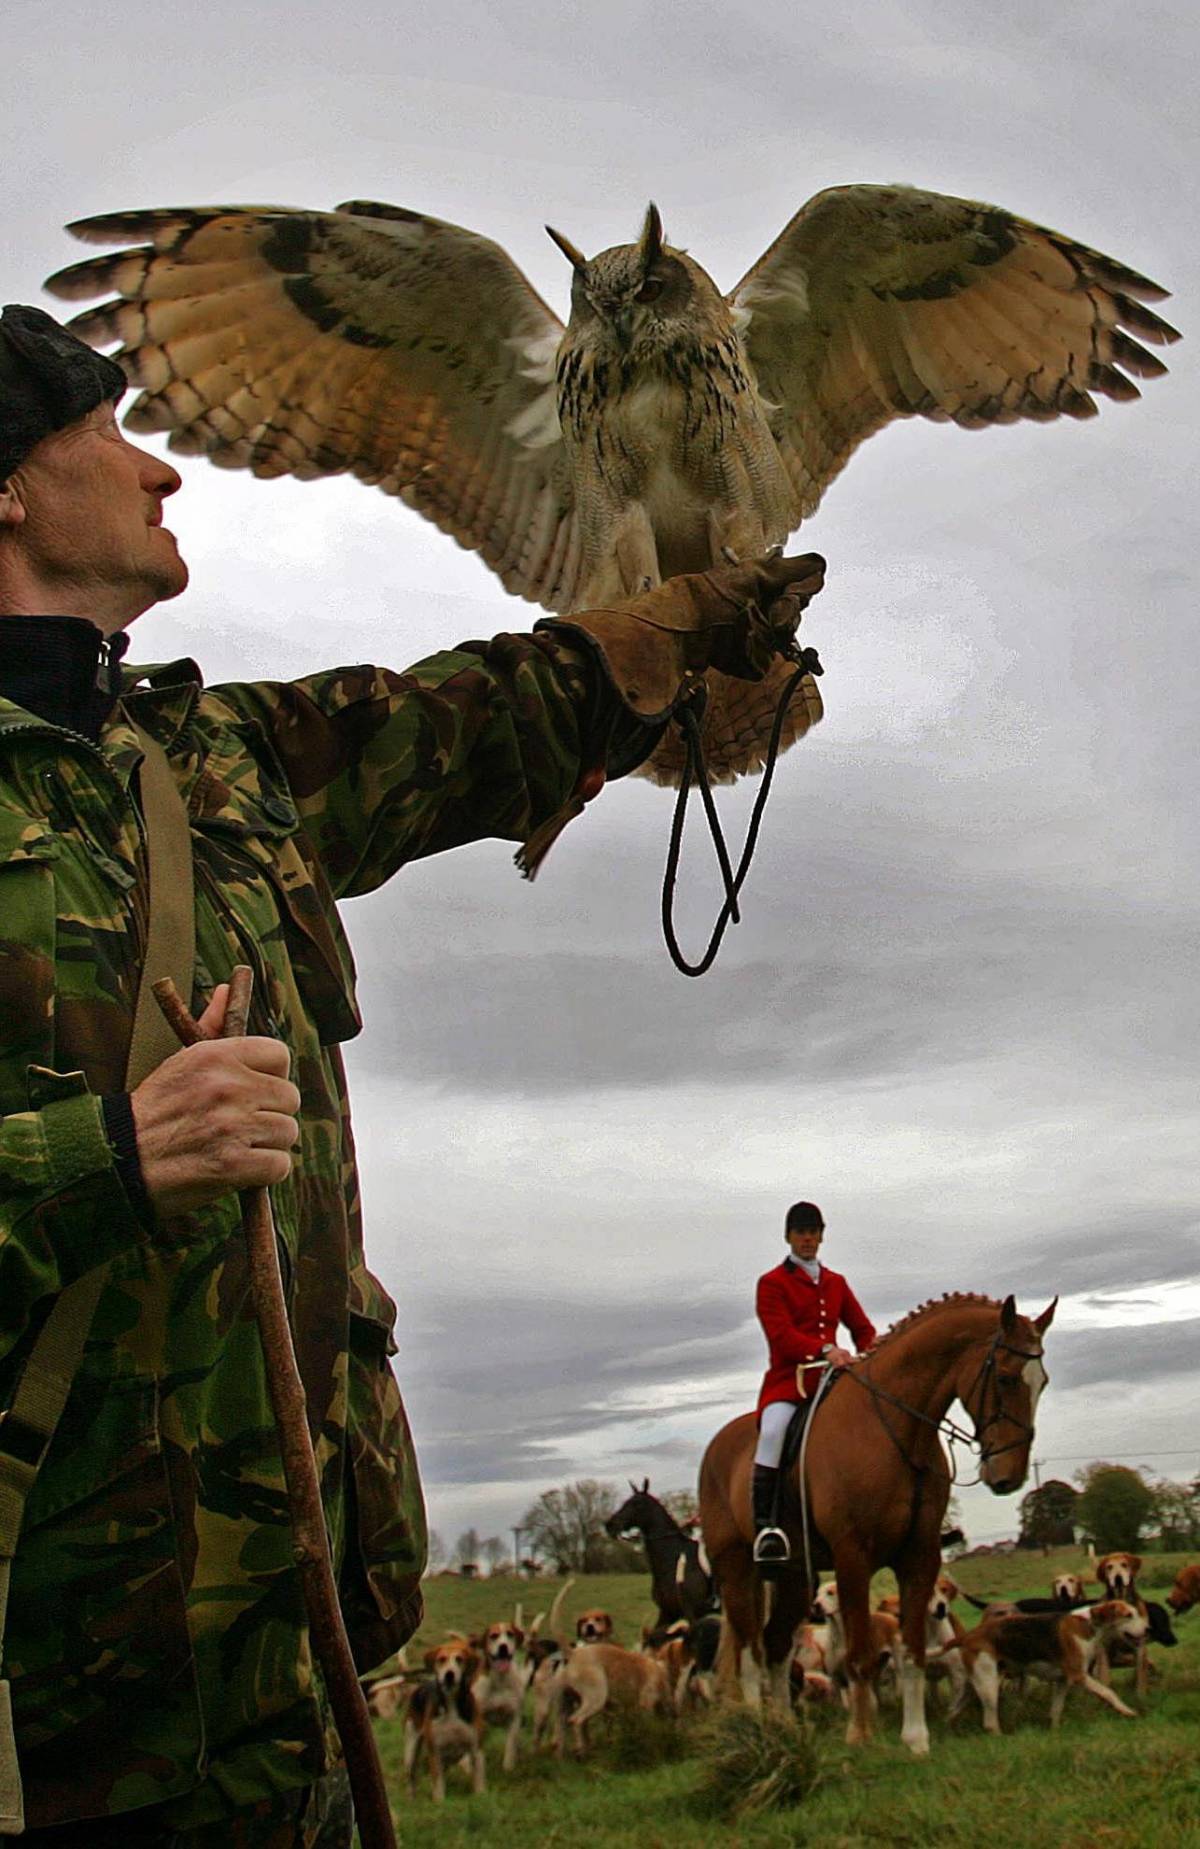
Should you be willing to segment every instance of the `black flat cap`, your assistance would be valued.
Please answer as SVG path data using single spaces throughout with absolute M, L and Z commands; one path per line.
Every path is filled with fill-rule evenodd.
M 128 385 L 121 366 L 93 349 L 37 307 L 7 304 L 0 313 L 0 483 L 6 479 L 44 437 L 82 418 L 102 402 L 119 399 Z

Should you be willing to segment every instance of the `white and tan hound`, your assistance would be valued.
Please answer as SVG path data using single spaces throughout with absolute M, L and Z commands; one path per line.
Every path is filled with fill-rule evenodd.
M 431 1674 L 412 1688 L 404 1723 L 404 1764 L 410 1795 L 415 1795 L 418 1756 L 424 1750 L 431 1777 L 433 1799 L 439 1803 L 445 1798 L 445 1764 L 468 1760 L 473 1792 L 485 1790 L 485 1772 L 482 1745 L 483 1720 L 471 1688 L 480 1660 L 468 1641 L 456 1635 L 425 1653 L 424 1663 Z
M 526 1665 L 519 1661 L 518 1654 L 525 1640 L 525 1633 L 516 1622 L 498 1621 L 470 1640 L 481 1660 L 481 1669 L 473 1684 L 473 1694 L 484 1724 L 504 1727 L 503 1770 L 512 1771 L 517 1764 L 520 1732 L 529 1677 Z
M 960 1596 L 960 1588 L 950 1575 L 942 1573 L 936 1581 L 927 1606 L 925 1633 L 927 1674 L 931 1681 L 945 1675 L 949 1683 L 949 1712 L 956 1715 L 965 1700 L 968 1676 L 956 1647 L 968 1633 L 952 1610 L 953 1601 Z M 877 1611 L 900 1619 L 900 1601 L 896 1594 L 879 1600 Z M 903 1672 L 907 1655 L 902 1630 L 896 1636 L 894 1648 L 897 1670 Z
M 588 1744 L 587 1723 L 611 1704 L 634 1710 L 672 1712 L 672 1704 L 666 1666 L 654 1656 L 612 1644 L 578 1644 L 568 1656 L 558 1678 L 558 1718 L 557 1743 L 559 1754 L 563 1752 L 565 1705 L 572 1696 L 577 1703 L 567 1721 L 574 1734 L 574 1752 L 581 1757 Z
M 845 1690 L 844 1666 L 846 1654 L 845 1635 L 836 1582 L 828 1579 L 819 1589 L 813 1603 L 814 1608 L 824 1619 L 828 1637 L 825 1647 L 826 1660 L 825 1671 Z M 874 1660 L 869 1679 L 870 1695 L 873 1704 L 877 1705 L 881 1676 L 896 1663 L 896 1643 L 899 1633 L 899 1620 L 889 1612 L 876 1610 L 869 1615 L 870 1635 Z
M 1095 1574 L 1109 1600 L 1123 1600 L 1134 1606 L 1143 1619 L 1147 1618 L 1146 1604 L 1137 1591 L 1136 1578 L 1143 1565 L 1142 1556 L 1120 1551 L 1107 1554 L 1095 1562 Z M 1144 1694 L 1149 1686 L 1149 1661 L 1145 1633 L 1132 1645 L 1135 1676 L 1134 1686 L 1137 1693 Z M 1127 1654 L 1118 1647 L 1115 1653 L 1106 1652 L 1104 1660 L 1097 1668 L 1102 1680 L 1108 1681 L 1111 1655 L 1128 1660 Z
M 583 1644 L 614 1643 L 614 1623 L 610 1613 L 600 1609 L 593 1609 L 581 1613 L 576 1621 L 575 1632 L 577 1642 Z
M 1001 1673 L 1033 1674 L 1052 1682 L 1050 1726 L 1058 1727 L 1069 1688 L 1078 1687 L 1091 1692 L 1125 1718 L 1135 1718 L 1134 1712 L 1092 1673 L 1099 1653 L 1119 1637 L 1134 1643 L 1145 1635 L 1146 1619 L 1128 1601 L 1105 1601 L 1083 1610 L 1061 1614 L 1021 1614 L 986 1618 L 956 1646 L 982 1707 L 984 1730 L 1000 1733 L 998 1702 Z

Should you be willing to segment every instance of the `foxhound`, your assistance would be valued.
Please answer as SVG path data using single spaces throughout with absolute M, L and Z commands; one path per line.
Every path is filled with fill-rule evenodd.
M 520 1731 L 529 1676 L 526 1667 L 518 1661 L 518 1653 L 525 1640 L 525 1633 L 515 1622 L 499 1621 L 489 1626 L 486 1631 L 470 1640 L 480 1657 L 482 1667 L 473 1684 L 473 1694 L 483 1723 L 504 1727 L 503 1767 L 505 1771 L 512 1771 L 517 1764 Z
M 1171 1591 L 1167 1596 L 1167 1603 L 1177 1615 L 1181 1615 L 1200 1603 L 1200 1563 L 1193 1563 L 1182 1568 L 1178 1573 Z
M 577 1642 L 584 1644 L 613 1643 L 614 1624 L 611 1615 L 604 1610 L 594 1609 L 581 1613 L 576 1621 L 575 1632 Z
M 418 1754 L 424 1750 L 429 1767 L 434 1801 L 445 1800 L 445 1762 L 469 1761 L 473 1790 L 478 1793 L 485 1789 L 485 1773 L 482 1746 L 482 1719 L 471 1687 L 480 1661 L 465 1638 L 453 1637 L 426 1652 L 424 1662 L 431 1675 L 416 1685 L 409 1699 L 404 1726 L 404 1767 L 410 1794 L 415 1796 Z
M 588 1722 L 610 1704 L 632 1709 L 670 1713 L 672 1705 L 666 1666 L 654 1656 L 603 1643 L 577 1645 L 566 1659 L 557 1679 L 558 1705 L 557 1747 L 561 1756 L 564 1743 L 563 1715 L 568 1698 L 574 1697 L 577 1703 L 567 1722 L 574 1732 L 574 1750 L 578 1757 L 586 1751 Z
M 968 1677 L 956 1647 L 967 1634 L 965 1628 L 952 1611 L 952 1604 L 961 1592 L 956 1582 L 944 1572 L 937 1580 L 927 1604 L 925 1632 L 927 1674 L 933 1681 L 944 1675 L 949 1681 L 949 1711 L 952 1716 L 959 1711 L 965 1698 Z M 902 1630 L 897 1633 L 894 1647 L 897 1670 L 902 1674 L 908 1657 Z M 879 1600 L 876 1611 L 899 1618 L 900 1602 L 898 1596 L 892 1595 Z
M 813 1603 L 813 1609 L 819 1623 L 823 1619 L 828 1631 L 828 1640 L 825 1646 L 827 1672 L 845 1691 L 846 1675 L 846 1655 L 845 1634 L 836 1582 L 830 1579 L 820 1587 Z M 899 1632 L 899 1620 L 889 1612 L 874 1611 L 870 1615 L 869 1620 L 873 1662 L 869 1675 L 872 1703 L 877 1703 L 881 1675 L 896 1661 L 896 1642 Z
M 1052 1682 L 1050 1725 L 1057 1728 L 1070 1687 L 1086 1688 L 1124 1717 L 1135 1718 L 1133 1711 L 1091 1673 L 1101 1650 L 1119 1637 L 1135 1642 L 1145 1636 L 1145 1618 L 1127 1601 L 1105 1601 L 1079 1611 L 1056 1614 L 998 1616 L 985 1619 L 956 1646 L 983 1709 L 983 1729 L 999 1734 L 998 1698 L 1000 1675 L 1004 1672 L 1036 1675 Z
M 1141 1556 L 1126 1552 L 1113 1552 L 1096 1560 L 1095 1573 L 1109 1600 L 1123 1600 L 1133 1605 L 1144 1619 L 1148 1617 L 1145 1602 L 1137 1592 L 1136 1578 L 1143 1565 Z M 1145 1694 L 1149 1684 L 1149 1664 L 1145 1633 L 1133 1647 L 1136 1693 Z M 1106 1652 L 1104 1661 L 1098 1665 L 1098 1673 L 1104 1681 L 1108 1679 L 1110 1653 Z M 1116 1654 L 1118 1661 L 1124 1653 L 1118 1648 Z

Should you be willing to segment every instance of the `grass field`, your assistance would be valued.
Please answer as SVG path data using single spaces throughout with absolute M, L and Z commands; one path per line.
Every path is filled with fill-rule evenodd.
M 432 1804 L 425 1775 L 411 1804 L 402 1789 L 400 1722 L 377 1724 L 402 1843 L 449 1849 L 451 1845 L 600 1845 L 604 1849 L 651 1849 L 658 1845 L 850 1849 L 873 1845 L 997 1845 L 1008 1849 L 1200 1849 L 1200 1614 L 1199 1609 L 1178 1621 L 1179 1648 L 1151 1651 L 1159 1672 L 1144 1703 L 1131 1693 L 1132 1671 L 1117 1671 L 1117 1691 L 1141 1713 L 1136 1721 L 1124 1721 L 1084 1694 L 1071 1694 L 1061 1730 L 1053 1736 L 1046 1725 L 1048 1691 L 1037 1685 L 1023 1704 L 1010 1697 L 1002 1709 L 1003 1739 L 983 1735 L 975 1700 L 952 1728 L 942 1718 L 940 1698 L 931 1699 L 933 1756 L 919 1763 L 899 1745 L 899 1708 L 884 1705 L 875 1743 L 857 1752 L 844 1747 L 842 1713 L 817 1712 L 809 1726 L 818 1780 L 798 1806 L 729 1819 L 704 1808 L 703 1785 L 711 1754 L 711 1720 L 657 1726 L 651 1738 L 617 1727 L 584 1764 L 525 1756 L 514 1775 L 501 1771 L 497 1736 L 488 1740 L 488 1792 L 474 1797 L 460 1768 L 449 1770 L 445 1805 Z M 554 1597 L 557 1581 L 525 1585 L 435 1579 L 427 1583 L 427 1617 L 409 1658 L 451 1629 L 472 1630 L 511 1612 L 518 1589 L 527 1620 Z M 1086 1568 L 1076 1549 L 993 1557 L 956 1564 L 954 1574 L 969 1591 L 1001 1597 L 1048 1593 L 1053 1573 Z M 564 1621 L 591 1605 L 613 1612 L 620 1642 L 636 1642 L 643 1622 L 653 1616 L 646 1577 L 596 1576 L 578 1580 L 567 1598 Z M 1152 1556 L 1141 1582 L 1146 1594 L 1161 1598 L 1183 1556 Z M 979 1615 L 964 1603 L 958 1612 L 969 1627 Z M 889 1575 L 879 1576 L 876 1591 L 889 1590 Z

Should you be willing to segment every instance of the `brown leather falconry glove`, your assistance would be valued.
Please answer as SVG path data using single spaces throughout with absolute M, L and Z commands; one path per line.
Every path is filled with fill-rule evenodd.
M 532 833 L 516 857 L 518 867 L 531 879 L 562 829 L 602 787 L 607 775 L 620 776 L 638 767 L 654 747 L 672 713 L 695 694 L 707 668 L 738 680 L 759 681 L 792 643 L 802 611 L 824 583 L 824 560 L 814 553 L 791 559 L 774 556 L 675 577 L 654 589 L 607 608 L 585 610 L 537 622 L 534 633 L 560 634 L 565 642 L 587 650 L 618 697 L 617 715 L 595 757 L 583 762 L 575 789 L 562 807 Z
M 791 645 L 802 611 L 823 586 L 825 564 L 818 554 L 790 558 L 774 556 L 674 577 L 654 589 L 607 608 L 585 610 L 539 622 L 534 628 L 576 632 L 588 642 L 625 706 L 643 723 L 665 722 L 708 667 L 740 680 L 760 681 L 773 660 Z

